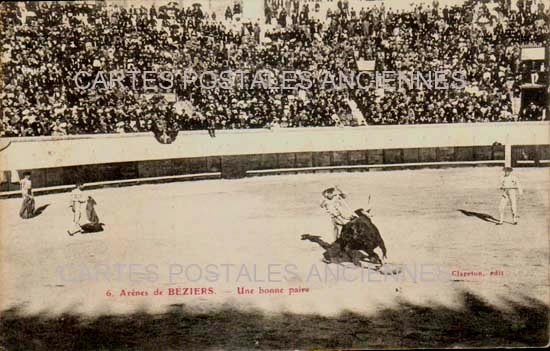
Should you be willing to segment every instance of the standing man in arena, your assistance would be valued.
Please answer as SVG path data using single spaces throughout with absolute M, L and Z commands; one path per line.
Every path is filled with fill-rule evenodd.
M 515 226 L 518 222 L 517 201 L 517 194 L 522 195 L 523 191 L 519 182 L 516 177 L 512 173 L 513 169 L 510 167 L 504 167 L 504 175 L 501 181 L 500 185 L 500 189 L 502 193 L 499 209 L 500 211 L 500 219 L 497 225 L 502 225 L 504 220 L 504 214 L 507 204 L 510 203 L 513 217 L 513 223 Z
M 346 195 L 336 186 L 326 189 L 322 193 L 323 199 L 320 205 L 329 215 L 333 224 L 334 240 L 338 239 L 343 226 L 355 217 L 355 215 L 351 210 L 345 200 Z
M 82 192 L 83 186 L 81 182 L 77 182 L 75 189 L 71 192 L 70 197 L 70 207 L 73 213 L 72 228 L 68 229 L 68 234 L 71 236 L 82 231 L 81 224 L 85 222 L 86 216 L 86 201 Z
M 21 218 L 26 219 L 32 218 L 34 216 L 35 206 L 35 201 L 33 196 L 32 187 L 32 183 L 30 177 L 31 176 L 29 172 L 25 172 L 24 177 L 21 181 L 20 186 L 21 184 L 21 190 L 23 201 L 19 214 Z

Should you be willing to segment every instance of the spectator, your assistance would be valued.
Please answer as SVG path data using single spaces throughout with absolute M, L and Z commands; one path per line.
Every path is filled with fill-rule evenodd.
M 467 123 L 518 120 L 539 120 L 546 117 L 546 108 L 540 105 L 522 107 L 518 105 L 519 86 L 524 83 L 548 84 L 548 72 L 544 66 L 534 72 L 520 61 L 520 46 L 526 44 L 541 46 L 547 44 L 549 17 L 548 10 L 540 6 L 535 10 L 523 4 L 514 9 L 490 10 L 479 1 L 469 0 L 461 5 L 440 7 L 436 2 L 429 6 L 414 5 L 409 11 L 396 11 L 379 6 L 350 10 L 348 1 L 338 1 L 326 14 L 326 21 L 294 1 L 268 1 L 270 16 L 281 25 L 263 27 L 232 23 L 233 15 L 242 12 L 240 8 L 226 8 L 226 23 L 216 22 L 214 13 L 208 18 L 199 7 L 182 8 L 166 6 L 134 7 L 126 8 L 98 3 L 92 5 L 76 2 L 0 3 L 0 46 L 2 50 L 3 85 L 0 94 L 0 136 L 20 136 L 147 132 L 164 124 L 162 135 L 171 130 L 261 128 L 277 124 L 282 127 L 305 127 L 361 124 L 351 113 L 348 98 L 354 102 L 369 124 Z M 98 71 L 128 70 L 176 72 L 189 67 L 201 71 L 243 70 L 253 72 L 266 69 L 274 88 L 281 85 L 281 73 L 292 69 L 314 72 L 310 89 L 205 89 L 198 84 L 184 85 L 181 75 L 176 75 L 173 89 L 151 101 L 144 98 L 143 80 L 139 76 L 135 83 L 136 89 L 78 89 L 73 81 L 76 73 L 83 71 L 92 73 L 90 77 L 83 77 L 82 84 L 92 84 Z M 355 71 L 358 59 L 376 60 L 376 71 L 433 72 L 443 70 L 465 73 L 467 85 L 463 90 L 412 89 L 406 86 L 381 91 L 345 88 L 340 90 L 324 88 L 321 80 L 326 74 L 349 73 Z M 190 109 L 176 109 L 176 101 L 189 102 Z M 243 76 L 245 86 L 250 87 L 255 74 Z M 127 77 L 121 82 L 132 87 L 131 77 Z M 261 41 L 261 30 L 267 40 Z M 294 23 L 287 22 L 294 15 Z

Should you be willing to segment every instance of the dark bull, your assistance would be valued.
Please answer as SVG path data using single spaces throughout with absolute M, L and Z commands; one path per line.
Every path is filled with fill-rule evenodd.
M 387 251 L 383 240 L 377 228 L 368 216 L 363 213 L 362 209 L 354 211 L 358 216 L 343 226 L 340 236 L 334 243 L 330 244 L 324 241 L 318 236 L 314 236 L 307 234 L 302 235 L 302 240 L 309 240 L 317 243 L 327 251 L 323 254 L 325 262 L 330 263 L 353 262 L 356 266 L 361 266 L 361 260 L 366 259 L 378 264 L 382 264 L 382 260 L 374 250 L 379 247 L 382 250 L 383 258 L 386 258 Z M 366 257 L 362 250 L 366 253 Z

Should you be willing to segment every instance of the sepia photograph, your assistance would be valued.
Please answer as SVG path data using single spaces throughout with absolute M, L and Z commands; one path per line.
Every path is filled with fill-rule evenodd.
M 3 1 L 0 9 L 0 351 L 330 350 L 510 348 L 549 347 L 550 331 L 550 4 L 543 0 L 85 0 L 79 1 Z

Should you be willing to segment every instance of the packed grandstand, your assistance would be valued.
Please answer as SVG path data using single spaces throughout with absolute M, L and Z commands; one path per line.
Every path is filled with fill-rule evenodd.
M 543 59 L 531 60 L 522 57 L 523 48 L 543 48 L 548 45 L 550 11 L 541 1 L 520 0 L 515 3 L 469 0 L 456 5 L 440 5 L 437 1 L 416 4 L 407 9 L 394 10 L 382 2 L 335 0 L 328 6 L 319 6 L 327 0 L 265 0 L 262 18 L 250 20 L 241 15 L 246 4 L 235 3 L 220 14 L 201 4 L 183 1 L 144 6 L 124 5 L 106 1 L 63 3 L 57 2 L 23 3 L 5 2 L 0 5 L 0 39 L 2 71 L 0 137 L 144 132 L 162 128 L 174 130 L 336 126 L 524 121 L 548 119 L 548 52 Z M 114 86 L 109 89 L 77 89 L 74 79 L 78 72 L 89 72 L 91 81 L 97 72 L 115 70 L 174 72 L 177 76 L 187 68 L 208 72 L 269 70 L 276 81 L 280 72 L 298 70 L 314 72 L 309 89 L 206 89 L 200 84 L 186 84 L 179 78 L 168 91 L 144 91 L 140 82 L 134 90 Z M 372 71 L 427 72 L 444 71 L 463 72 L 467 84 L 462 89 L 433 89 L 404 86 L 378 89 L 326 89 L 321 83 L 321 73 L 353 72 L 370 61 Z

